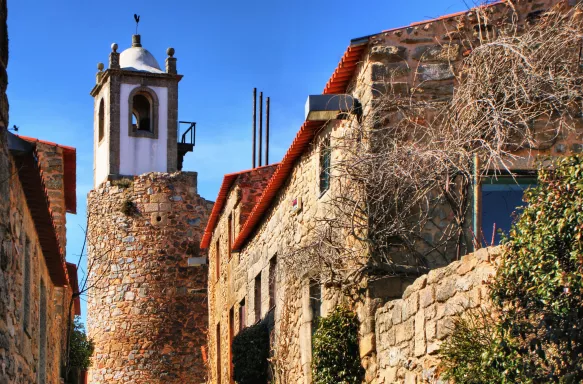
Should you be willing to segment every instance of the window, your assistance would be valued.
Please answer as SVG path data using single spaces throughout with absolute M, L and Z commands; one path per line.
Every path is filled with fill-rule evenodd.
M 477 228 L 481 233 L 481 242 L 487 245 L 493 244 L 498 245 L 501 241 L 499 230 L 508 233 L 515 216 L 516 208 L 520 206 L 524 205 L 522 199 L 524 191 L 530 186 L 534 186 L 537 180 L 533 177 L 519 177 L 513 178 L 509 176 L 487 177 L 482 181 L 481 192 L 481 228 Z
M 323 140 L 320 146 L 319 163 L 320 174 L 319 181 L 319 186 L 320 194 L 324 193 L 329 189 L 330 185 L 330 173 L 331 157 L 330 138 L 326 136 Z
M 102 141 L 104 137 L 104 132 L 105 126 L 104 128 L 105 123 L 104 108 L 104 101 L 102 98 L 99 105 L 98 118 L 98 143 Z
M 232 227 L 232 215 L 231 213 L 228 217 L 228 244 L 229 260 L 230 258 L 232 246 L 232 238 L 233 234 Z
M 135 131 L 146 131 L 151 132 L 152 110 L 150 102 L 148 98 L 145 94 L 139 93 L 133 97 L 132 120 L 136 120 L 132 127 Z
M 254 286 L 254 304 L 255 318 L 255 322 L 259 321 L 261 317 L 261 273 L 260 273 L 256 276 Z
M 276 307 L 276 275 L 277 259 L 276 255 L 271 258 L 269 266 L 269 305 L 270 309 Z
M 156 93 L 151 89 L 145 86 L 134 88 L 129 96 L 128 120 L 129 128 L 129 136 L 151 138 L 157 139 L 158 135 L 158 99 Z
M 221 339 L 220 328 L 220 324 L 219 322 L 216 326 L 216 375 L 217 379 L 216 383 L 220 384 L 221 382 Z
M 29 333 L 30 321 L 30 308 L 31 294 L 30 290 L 31 286 L 31 259 L 30 242 L 27 236 L 25 239 L 24 256 L 24 272 L 23 270 L 24 278 L 24 285 L 23 290 L 24 294 L 23 303 L 23 328 L 25 332 Z
M 220 265 L 221 261 L 220 254 L 220 238 L 216 240 L 215 249 L 215 266 L 216 280 L 218 281 L 220 277 Z
M 318 282 L 314 280 L 310 280 L 309 291 L 310 307 L 312 315 L 312 336 L 317 329 L 319 320 L 321 316 L 321 312 L 322 296 L 321 286 Z
M 246 327 L 246 306 L 245 299 L 242 299 L 240 303 L 239 304 L 239 332 Z

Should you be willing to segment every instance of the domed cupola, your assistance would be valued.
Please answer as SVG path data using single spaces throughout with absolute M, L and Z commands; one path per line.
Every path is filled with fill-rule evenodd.
M 145 72 L 156 73 L 164 73 L 161 69 L 155 57 L 146 49 L 141 46 L 141 35 L 132 35 L 132 46 L 121 53 L 119 60 L 120 68 L 124 70 L 128 70 Z

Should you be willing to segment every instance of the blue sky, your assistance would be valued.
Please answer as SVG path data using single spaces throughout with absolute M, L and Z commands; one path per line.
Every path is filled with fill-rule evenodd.
M 197 147 L 185 159 L 184 170 L 199 172 L 199 194 L 214 201 L 224 174 L 249 168 L 251 164 L 251 130 L 252 88 L 256 87 L 271 98 L 271 130 L 270 159 L 275 162 L 280 160 L 303 121 L 304 102 L 309 94 L 320 94 L 351 39 L 468 8 L 463 0 L 357 1 L 338 0 L 254 1 L 200 1 L 104 0 L 97 2 L 85 0 L 8 0 L 8 21 L 10 42 L 9 79 L 10 125 L 20 126 L 19 133 L 77 148 L 77 180 L 78 214 L 68 216 L 68 236 L 67 257 L 69 261 L 77 261 L 84 238 L 86 194 L 92 188 L 93 152 L 93 100 L 89 93 L 94 84 L 97 62 L 107 63 L 111 43 L 117 42 L 121 51 L 129 46 L 135 29 L 133 13 L 141 15 L 140 30 L 143 45 L 163 64 L 167 47 L 175 47 L 179 73 L 185 75 L 179 86 L 179 120 L 197 121 Z M 87 309 L 82 301 L 83 318 Z

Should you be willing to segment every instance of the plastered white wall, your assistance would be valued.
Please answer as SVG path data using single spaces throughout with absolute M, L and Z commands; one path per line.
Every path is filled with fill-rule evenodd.
M 110 110 L 109 105 L 109 86 L 104 86 L 101 92 L 95 100 L 94 109 L 94 172 L 94 186 L 95 188 L 107 178 L 109 171 L 109 167 L 110 161 L 109 156 L 110 140 L 109 113 Z M 100 144 L 98 136 L 99 116 L 99 106 L 102 99 L 104 100 L 104 138 Z
M 156 139 L 137 137 L 130 137 L 128 133 L 129 95 L 134 88 L 139 87 L 139 84 L 121 84 L 120 103 L 120 175 L 139 175 L 149 172 L 167 172 L 167 133 L 168 95 L 168 88 L 160 87 L 149 87 L 156 93 L 159 102 L 158 121 L 158 138 Z

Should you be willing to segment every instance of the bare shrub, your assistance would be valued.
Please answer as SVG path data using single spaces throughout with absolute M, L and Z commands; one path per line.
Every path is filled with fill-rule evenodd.
M 358 286 L 364 277 L 424 274 L 432 265 L 444 265 L 466 253 L 483 240 L 470 230 L 472 181 L 489 173 L 509 171 L 512 163 L 534 150 L 549 148 L 559 137 L 573 129 L 573 121 L 581 115 L 582 78 L 580 68 L 581 38 L 583 31 L 580 6 L 571 7 L 561 4 L 541 15 L 539 19 L 519 23 L 517 15 L 511 12 L 506 23 L 471 33 L 463 26 L 457 31 L 469 53 L 461 63 L 450 63 L 455 70 L 456 88 L 448 97 L 429 100 L 414 85 L 408 94 L 397 93 L 389 77 L 384 93 L 365 106 L 363 118 L 351 117 L 333 137 L 331 146 L 335 154 L 330 169 L 333 179 L 325 206 L 310 231 L 310 241 L 290 250 L 283 259 L 289 271 L 299 277 L 310 271 L 318 271 L 327 283 L 348 287 Z M 484 8 L 473 9 L 483 27 L 489 19 Z

